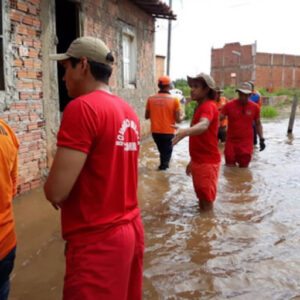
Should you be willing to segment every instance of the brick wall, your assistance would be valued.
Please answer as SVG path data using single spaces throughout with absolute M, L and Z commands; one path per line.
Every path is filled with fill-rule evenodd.
M 10 0 L 4 11 L 6 44 L 4 48 L 5 61 L 4 62 L 6 90 L 0 93 L 0 118 L 7 122 L 14 130 L 20 142 L 19 157 L 19 182 L 18 190 L 21 194 L 40 185 L 51 163 L 55 148 L 55 135 L 59 125 L 58 96 L 55 64 L 49 61 L 48 54 L 55 52 L 55 31 L 54 0 L 30 0 L 24 1 Z M 156 84 L 155 80 L 154 33 L 154 18 L 140 9 L 129 0 L 116 1 L 112 0 L 87 0 L 81 2 L 83 18 L 83 35 L 90 35 L 102 38 L 113 51 L 116 61 L 110 83 L 112 88 L 112 92 L 121 96 L 132 105 L 140 117 L 143 137 L 149 133 L 149 122 L 144 121 L 144 110 L 147 97 L 155 91 Z M 123 87 L 122 72 L 122 58 L 120 54 L 122 49 L 121 35 L 124 24 L 133 28 L 135 32 L 137 43 L 137 82 L 135 88 L 130 89 Z
M 253 62 L 252 49 L 253 45 L 242 45 L 239 43 L 231 43 L 226 45 L 222 48 L 212 49 L 211 54 L 211 74 L 216 81 L 217 85 L 222 86 L 232 85 L 232 83 L 237 84 L 244 81 L 252 79 L 253 66 Z
M 41 23 L 39 13 L 40 0 L 16 1 L 11 0 L 5 12 L 9 17 L 9 21 L 4 24 L 6 35 L 9 39 L 9 45 L 5 45 L 4 49 L 6 58 L 5 63 L 8 69 L 5 75 L 6 89 L 1 95 L 5 104 L 5 109 L 0 111 L 0 118 L 9 123 L 15 132 L 20 142 L 19 157 L 19 184 L 18 191 L 21 193 L 40 185 L 42 177 L 41 169 L 46 167 L 45 140 L 45 124 L 43 116 L 43 102 L 42 83 L 41 60 L 42 59 L 40 38 L 41 30 Z
M 211 73 L 218 85 L 224 86 L 250 80 L 254 81 L 255 85 L 259 87 L 264 87 L 269 90 L 275 90 L 284 87 L 289 88 L 296 87 L 300 88 L 300 80 L 299 76 L 300 64 L 300 56 L 280 54 L 264 53 L 256 52 L 256 45 L 240 45 L 240 43 L 230 43 L 219 49 L 212 49 L 211 58 Z M 231 75 L 232 73 L 236 74 L 236 80 L 233 81 Z M 235 54 L 232 52 L 240 53 L 240 55 Z

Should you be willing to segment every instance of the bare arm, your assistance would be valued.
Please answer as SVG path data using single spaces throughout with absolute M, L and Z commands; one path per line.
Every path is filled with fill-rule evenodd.
M 182 111 L 181 110 L 177 110 L 176 112 L 175 110 L 175 119 L 176 123 L 180 123 L 183 119 Z
M 210 124 L 210 122 L 207 118 L 203 117 L 204 118 L 201 118 L 199 122 L 191 127 L 183 129 L 184 128 L 179 128 L 176 126 L 174 127 L 178 130 L 177 131 L 173 139 L 172 138 L 172 143 L 173 147 L 175 145 L 181 140 L 187 136 L 190 136 L 199 135 L 206 131 L 208 128 Z
M 62 147 L 58 147 L 49 175 L 46 181 L 44 186 L 44 190 L 46 197 L 53 205 L 60 204 L 67 198 L 73 186 L 79 175 L 86 160 L 87 156 L 85 152 L 78 151 L 73 149 Z

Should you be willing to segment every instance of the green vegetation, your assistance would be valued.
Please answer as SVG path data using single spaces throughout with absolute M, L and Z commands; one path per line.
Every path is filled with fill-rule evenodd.
M 190 88 L 187 83 L 187 80 L 183 79 L 177 79 L 174 83 L 175 88 L 179 89 L 184 93 L 182 94 L 186 97 L 189 97 L 190 95 Z
M 290 88 L 282 88 L 271 93 L 264 88 L 256 87 L 256 88 L 260 93 L 263 97 L 282 96 L 287 96 L 290 101 L 277 104 L 276 106 L 263 106 L 261 110 L 261 116 L 267 118 L 272 118 L 278 115 L 280 108 L 291 105 L 294 95 L 296 95 L 300 101 L 300 89 Z M 187 83 L 187 79 L 177 79 L 174 83 L 175 88 L 182 90 L 185 97 L 190 97 L 190 88 Z M 224 89 L 223 96 L 230 100 L 231 99 L 237 98 L 236 86 L 227 86 L 222 89 Z M 197 103 L 196 101 L 192 101 L 185 106 L 185 113 L 187 119 L 191 119 L 193 115 Z
M 192 101 L 188 103 L 185 106 L 185 113 L 186 119 L 191 120 L 193 116 L 195 109 L 197 105 L 197 102 L 196 101 Z
M 261 109 L 261 117 L 268 118 L 273 118 L 278 115 L 278 112 L 276 108 L 272 106 L 262 106 Z

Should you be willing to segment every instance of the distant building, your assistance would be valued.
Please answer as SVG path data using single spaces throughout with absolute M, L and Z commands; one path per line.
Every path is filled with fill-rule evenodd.
M 250 80 L 254 82 L 256 87 L 263 87 L 271 91 L 283 88 L 300 88 L 300 56 L 283 54 L 261 53 L 256 51 L 257 47 L 256 43 L 248 45 L 241 45 L 239 42 L 226 44 L 223 48 L 211 49 L 211 74 L 214 78 L 219 86 L 237 85 L 241 82 Z
M 155 57 L 156 67 L 156 83 L 158 80 L 158 78 L 165 75 L 165 56 L 160 55 L 156 55 Z

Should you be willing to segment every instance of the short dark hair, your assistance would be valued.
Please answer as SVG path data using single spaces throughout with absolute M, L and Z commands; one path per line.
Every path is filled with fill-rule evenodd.
M 159 81 L 158 86 L 160 90 L 164 90 L 168 88 L 169 89 L 170 89 L 170 85 L 168 84 L 169 85 L 165 85 L 160 82 Z
M 92 76 L 96 79 L 95 80 L 101 81 L 107 84 L 108 84 L 110 76 L 111 76 L 112 72 L 112 67 L 108 65 L 92 61 L 88 60 Z M 80 61 L 80 59 L 72 57 L 70 57 L 70 62 L 72 67 L 74 68 Z M 112 58 L 112 62 L 113 61 L 113 57 L 111 54 Z

